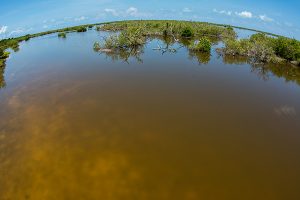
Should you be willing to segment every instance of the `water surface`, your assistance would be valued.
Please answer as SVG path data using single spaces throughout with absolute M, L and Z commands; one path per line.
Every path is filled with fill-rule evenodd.
M 184 47 L 178 49 L 177 53 L 153 51 L 157 44 L 166 45 L 161 40 L 153 39 L 134 57 L 101 54 L 93 51 L 93 42 L 101 40 L 100 36 L 108 33 L 89 31 L 85 33 L 76 33 L 68 34 L 67 39 L 58 39 L 56 35 L 52 35 L 34 39 L 22 44 L 19 52 L 13 54 L 7 62 L 0 89 L 0 200 L 29 199 L 36 200 L 71 199 L 107 199 L 230 199 L 259 200 L 300 199 L 300 91 L 299 70 L 288 66 L 251 66 L 243 58 L 221 57 L 213 50 L 211 55 L 191 53 Z M 174 48 L 179 48 L 180 44 L 174 44 Z

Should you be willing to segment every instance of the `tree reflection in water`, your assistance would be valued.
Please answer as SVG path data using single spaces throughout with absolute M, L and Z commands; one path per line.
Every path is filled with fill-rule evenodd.
M 134 58 L 138 63 L 143 63 L 143 58 L 142 60 L 141 55 L 143 55 L 144 51 L 144 46 L 141 46 L 137 48 L 124 49 L 120 49 L 111 51 L 97 51 L 101 54 L 105 54 L 106 57 L 111 59 L 113 61 L 118 61 L 120 60 L 125 62 L 128 63 L 130 58 Z
M 300 68 L 292 66 L 289 64 L 254 64 L 248 61 L 247 57 L 241 56 L 219 55 L 219 58 L 222 57 L 223 63 L 233 65 L 231 64 L 242 65 L 248 64 L 251 68 L 251 72 L 256 74 L 260 78 L 265 81 L 269 80 L 270 76 L 276 76 L 280 78 L 284 78 L 287 82 L 291 81 L 296 83 L 300 85 Z M 208 64 L 212 58 L 210 53 L 197 52 L 189 51 L 187 47 L 197 40 L 181 39 L 177 41 L 172 37 L 154 36 L 156 37 L 149 37 L 147 41 L 158 40 L 164 44 L 159 45 L 152 50 L 158 50 L 162 52 L 162 54 L 169 53 L 176 53 L 183 47 L 187 48 L 189 59 L 191 60 L 196 59 L 199 64 Z M 144 53 L 145 44 L 137 48 L 125 49 L 120 49 L 116 51 L 104 51 L 99 53 L 104 54 L 108 57 L 113 61 L 121 60 L 129 64 L 129 59 L 132 58 L 136 59 L 140 63 L 144 63 L 141 57 Z M 217 38 L 210 38 L 211 42 L 216 46 L 219 42 Z
M 6 85 L 4 74 L 5 70 L 5 66 L 1 67 L 0 68 L 0 89 L 5 87 Z
M 255 73 L 257 76 L 263 80 L 268 81 L 271 76 L 275 76 L 279 78 L 284 78 L 286 82 L 294 82 L 300 85 L 300 68 L 298 67 L 292 66 L 292 65 L 288 63 L 282 64 L 276 64 L 272 63 L 266 64 L 251 64 L 247 58 L 243 56 L 235 56 L 223 55 L 223 62 L 226 64 L 235 64 L 240 65 L 249 64 L 251 68 L 251 72 Z
M 192 59 L 196 59 L 199 64 L 199 65 L 204 64 L 208 64 L 210 60 L 211 56 L 211 54 L 206 52 L 199 52 L 189 51 L 189 58 Z

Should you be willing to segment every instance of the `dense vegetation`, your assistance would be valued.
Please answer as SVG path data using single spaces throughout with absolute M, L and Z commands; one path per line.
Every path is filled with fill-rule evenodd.
M 203 36 L 212 36 L 217 37 L 221 39 L 228 38 L 236 38 L 236 34 L 232 27 L 224 27 L 220 26 L 212 25 L 208 23 L 198 22 L 183 21 L 161 20 L 144 20 L 142 21 L 124 21 L 106 24 L 101 26 L 97 26 L 97 30 L 108 31 L 122 31 L 134 28 L 141 29 L 144 36 L 149 36 L 153 35 L 160 36 L 170 36 L 178 38 L 182 37 L 189 38 Z
M 262 33 L 258 33 L 253 35 L 248 39 L 243 39 L 239 40 L 229 39 L 225 40 L 225 44 L 224 53 L 231 55 L 247 56 L 251 60 L 254 62 L 271 62 L 276 63 L 284 61 L 284 60 L 293 62 L 295 64 L 299 64 L 300 60 L 300 42 L 296 40 L 283 37 L 271 37 L 266 35 Z
M 194 43 L 189 47 L 191 49 L 189 50 L 204 52 L 210 52 L 211 50 L 211 42 L 208 38 L 204 37 L 202 38 L 200 38 L 199 41 L 197 41 Z

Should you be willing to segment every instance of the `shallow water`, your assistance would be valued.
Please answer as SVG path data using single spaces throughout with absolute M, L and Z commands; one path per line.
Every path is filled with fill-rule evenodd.
M 153 51 L 158 43 L 164 45 L 161 40 L 151 40 L 140 54 L 139 60 L 132 57 L 125 61 L 92 51 L 93 43 L 100 40 L 100 35 L 107 34 L 94 31 L 68 34 L 67 39 L 59 39 L 54 35 L 34 39 L 22 44 L 19 52 L 13 53 L 6 66 L 4 75 L 5 85 L 0 91 L 0 200 L 31 199 L 36 200 L 71 199 L 211 199 L 263 199 L 300 199 L 300 99 L 299 70 L 284 66 L 251 66 L 242 59 L 222 58 L 213 51 L 211 56 L 200 54 L 194 56 L 183 47 L 176 53 Z

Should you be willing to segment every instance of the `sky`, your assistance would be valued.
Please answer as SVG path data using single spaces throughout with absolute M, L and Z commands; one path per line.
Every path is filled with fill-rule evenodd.
M 76 25 L 130 19 L 169 19 L 199 21 L 219 23 L 247 27 L 295 38 L 300 40 L 300 0 L 178 0 L 174 1 L 168 0 L 90 0 L 1 0 L 0 7 L 0 39 L 45 31 L 60 28 Z

